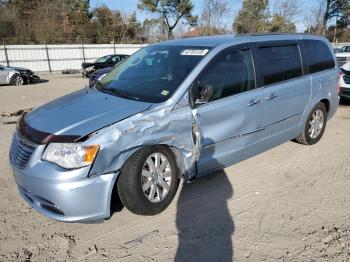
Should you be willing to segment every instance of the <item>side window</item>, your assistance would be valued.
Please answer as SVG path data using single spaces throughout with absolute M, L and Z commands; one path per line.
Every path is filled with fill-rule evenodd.
M 302 66 L 299 49 L 297 45 L 286 45 L 284 46 L 273 46 L 259 47 L 257 52 L 261 62 L 261 70 L 263 77 L 263 84 L 268 85 L 284 81 L 298 77 L 302 75 Z
M 199 79 L 193 91 L 194 95 L 195 103 L 199 104 L 220 99 L 226 97 L 241 93 L 255 88 L 255 76 L 252 56 L 250 50 L 242 50 L 240 51 L 227 51 L 220 54 L 215 58 L 205 70 Z
M 116 63 L 120 61 L 120 58 L 117 56 L 112 56 L 112 60 L 115 64 Z
M 328 46 L 328 45 L 321 41 L 317 40 L 303 40 L 308 58 L 309 66 L 309 73 L 314 73 L 333 68 L 335 67 L 335 62 L 329 47 Z

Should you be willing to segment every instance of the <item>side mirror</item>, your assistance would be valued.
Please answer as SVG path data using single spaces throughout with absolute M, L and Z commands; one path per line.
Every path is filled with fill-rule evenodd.
M 102 75 L 91 81 L 90 79 L 89 83 L 89 87 L 92 87 L 98 84 L 99 84 L 103 77 L 104 77 L 108 74 L 106 73 Z
M 213 95 L 213 86 L 208 84 L 198 82 L 197 85 L 197 87 L 199 91 L 199 97 L 195 100 L 195 104 L 198 105 L 204 104 L 209 102 L 212 99 Z

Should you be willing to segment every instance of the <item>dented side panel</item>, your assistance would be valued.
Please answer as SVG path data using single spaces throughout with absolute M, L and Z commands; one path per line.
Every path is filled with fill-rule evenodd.
M 176 158 L 180 173 L 185 175 L 187 178 L 191 178 L 195 173 L 195 164 L 198 159 L 198 147 L 193 138 L 193 120 L 192 111 L 187 101 L 187 95 L 174 108 L 164 107 L 137 114 L 129 118 L 101 130 L 95 133 L 88 139 L 88 143 L 99 144 L 101 149 L 89 175 L 100 175 L 106 173 L 113 172 L 121 168 L 126 160 L 135 152 L 143 146 L 160 145 L 165 145 L 171 147 Z

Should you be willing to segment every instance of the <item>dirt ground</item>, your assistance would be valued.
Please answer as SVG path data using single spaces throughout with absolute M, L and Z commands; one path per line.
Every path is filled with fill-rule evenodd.
M 323 138 L 316 146 L 304 146 L 291 142 L 228 168 L 221 172 L 185 185 L 181 185 L 176 197 L 168 209 L 161 214 L 153 217 L 138 216 L 119 206 L 110 219 L 98 224 L 67 224 L 48 219 L 27 206 L 18 194 L 8 161 L 8 153 L 12 134 L 15 128 L 15 124 L 2 124 L 16 119 L 12 117 L 0 117 L 0 261 L 87 261 L 173 261 L 263 261 L 350 261 L 350 101 L 340 106 L 334 118 L 329 122 Z M 37 106 L 54 98 L 83 87 L 87 82 L 79 76 L 44 75 L 45 82 L 23 87 L 0 86 L 0 114 Z

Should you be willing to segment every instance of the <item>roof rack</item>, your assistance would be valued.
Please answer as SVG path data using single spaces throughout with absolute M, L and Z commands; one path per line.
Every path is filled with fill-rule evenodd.
M 249 34 L 251 33 L 243 34 L 238 34 L 235 36 L 260 36 L 277 35 L 305 35 L 305 33 L 293 33 L 277 32 L 267 32 L 265 33 L 255 33 Z

